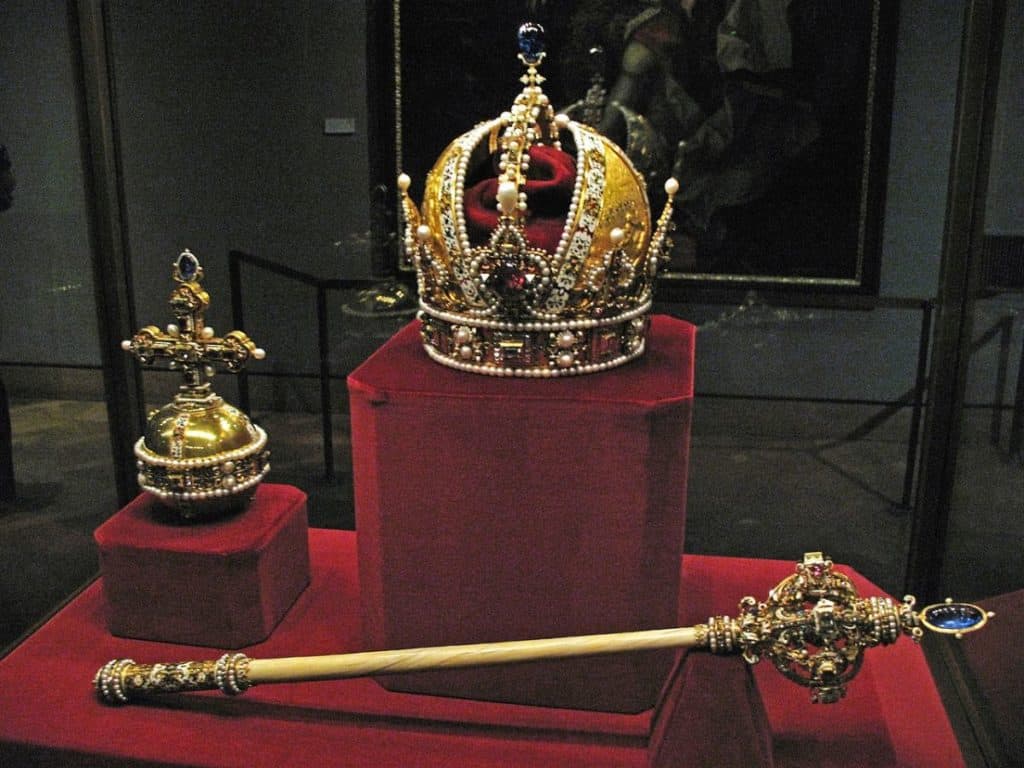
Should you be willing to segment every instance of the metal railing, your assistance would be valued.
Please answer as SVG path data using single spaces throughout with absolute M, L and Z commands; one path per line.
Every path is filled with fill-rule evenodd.
M 233 327 L 245 328 L 243 291 L 241 277 L 243 264 L 272 273 L 277 276 L 303 284 L 316 290 L 317 344 L 319 363 L 316 377 L 319 381 L 323 456 L 326 480 L 333 482 L 336 478 L 330 384 L 332 378 L 329 342 L 329 304 L 327 297 L 329 291 L 340 291 L 364 288 L 380 281 L 357 279 L 323 279 L 271 260 L 233 249 L 229 253 L 229 274 Z M 245 413 L 251 413 L 250 403 L 249 376 L 256 375 L 243 370 L 238 376 L 238 383 L 240 407 Z M 292 374 L 293 377 L 309 378 L 302 374 Z M 280 376 L 283 374 L 264 374 L 270 376 Z

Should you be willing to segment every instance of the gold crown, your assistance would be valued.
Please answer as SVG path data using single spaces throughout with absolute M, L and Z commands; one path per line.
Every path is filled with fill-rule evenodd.
M 186 518 L 208 517 L 241 510 L 248 504 L 270 467 L 266 433 L 246 416 L 213 392 L 207 378 L 213 375 L 213 362 L 223 363 L 230 371 L 240 371 L 250 359 L 262 360 L 266 355 L 244 332 L 236 330 L 219 339 L 203 319 L 211 299 L 200 284 L 204 273 L 198 259 L 186 249 L 174 263 L 173 276 L 177 283 L 169 299 L 176 321 L 164 331 L 155 326 L 144 327 L 121 346 L 146 365 L 163 358 L 184 374 L 184 381 L 172 402 L 150 413 L 144 436 L 135 444 L 139 485 Z
M 618 146 L 586 125 L 554 113 L 537 70 L 544 57 L 541 27 L 527 22 L 519 30 L 520 59 L 527 70 L 521 79 L 525 86 L 508 112 L 481 124 L 456 139 L 443 152 L 426 178 L 422 211 L 408 197 L 410 179 L 399 175 L 406 251 L 417 272 L 424 348 L 433 360 L 461 370 L 501 376 L 549 377 L 590 373 L 613 368 L 643 354 L 656 272 L 664 255 L 677 181 L 666 181 L 667 204 L 653 227 L 644 180 Z M 536 235 L 543 227 L 531 187 L 548 197 L 554 171 L 535 168 L 542 163 L 571 169 L 564 208 L 544 222 L 548 237 Z M 497 160 L 496 179 L 488 176 L 490 164 Z M 483 221 L 493 221 L 494 227 L 481 231 Z

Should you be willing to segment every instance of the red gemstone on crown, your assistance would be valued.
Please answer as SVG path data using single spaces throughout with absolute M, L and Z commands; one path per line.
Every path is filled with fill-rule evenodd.
M 513 297 L 525 290 L 527 283 L 527 276 L 517 263 L 503 262 L 493 271 L 493 286 L 496 292 L 505 297 Z

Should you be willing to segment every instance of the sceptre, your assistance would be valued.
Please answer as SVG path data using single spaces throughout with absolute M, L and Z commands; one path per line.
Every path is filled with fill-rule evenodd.
M 228 653 L 215 660 L 138 664 L 130 659 L 113 659 L 98 670 L 92 684 L 103 703 L 122 704 L 155 694 L 215 690 L 235 696 L 255 685 L 291 682 L 308 682 L 421 671 L 500 665 L 532 661 L 673 648 L 705 649 L 717 654 L 739 653 L 750 665 L 767 658 L 785 677 L 810 689 L 812 702 L 833 703 L 844 697 L 847 685 L 859 671 L 866 649 L 894 643 L 904 634 L 919 642 L 925 629 L 958 636 L 981 628 L 994 614 L 970 603 L 954 603 L 951 599 L 914 611 L 916 601 L 911 595 L 898 602 L 886 597 L 860 598 L 850 578 L 836 571 L 832 561 L 819 552 L 807 553 L 791 575 L 777 585 L 763 602 L 748 596 L 740 600 L 738 617 L 714 616 L 696 626 L 606 634 L 299 657 L 252 659 L 241 653 Z

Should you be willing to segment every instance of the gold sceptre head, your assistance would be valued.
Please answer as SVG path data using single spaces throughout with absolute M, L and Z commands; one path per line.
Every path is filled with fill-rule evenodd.
M 715 653 L 740 652 L 746 661 L 752 664 L 767 658 L 784 677 L 810 689 L 812 702 L 835 703 L 845 696 L 847 685 L 860 670 L 866 649 L 895 643 L 903 634 L 918 642 L 926 629 L 960 638 L 964 633 L 980 629 L 994 614 L 970 603 L 954 603 L 951 599 L 915 611 L 916 599 L 908 595 L 899 603 L 887 597 L 860 597 L 850 578 L 834 569 L 834 563 L 820 552 L 810 552 L 796 567 L 796 571 L 771 590 L 766 600 L 760 602 L 749 596 L 740 601 L 738 618 L 712 617 L 707 624 L 702 644 Z
M 749 596 L 740 601 L 739 617 L 715 616 L 696 626 L 619 633 L 300 657 L 253 659 L 241 653 L 228 653 L 215 660 L 139 664 L 131 659 L 113 659 L 98 670 L 93 681 L 96 694 L 106 704 L 121 704 L 156 694 L 217 690 L 229 695 L 240 695 L 253 685 L 341 679 L 372 675 L 487 666 L 671 648 L 697 648 L 720 654 L 741 654 L 751 665 L 767 658 L 785 677 L 810 689 L 813 702 L 835 703 L 845 695 L 846 687 L 860 669 L 866 649 L 895 643 L 903 634 L 919 641 L 925 629 L 959 636 L 981 628 L 994 615 L 973 604 L 948 601 L 915 611 L 912 596 L 898 603 L 887 597 L 860 598 L 851 579 L 833 570 L 833 564 L 819 552 L 807 553 L 795 572 L 776 586 L 762 603 Z
M 214 393 L 209 382 L 217 363 L 236 373 L 252 359 L 261 360 L 266 356 L 243 331 L 235 330 L 219 338 L 212 327 L 205 325 L 204 316 L 211 299 L 201 285 L 203 271 L 199 260 L 186 248 L 173 263 L 173 277 L 176 282 L 169 301 L 175 321 L 164 330 L 147 325 L 121 346 L 146 366 L 165 359 L 171 369 L 180 370 L 184 379 L 173 401 L 149 414 L 144 436 L 135 444 L 139 485 L 187 519 L 207 518 L 240 511 L 249 504 L 259 483 L 270 469 L 266 433 L 244 414 Z

